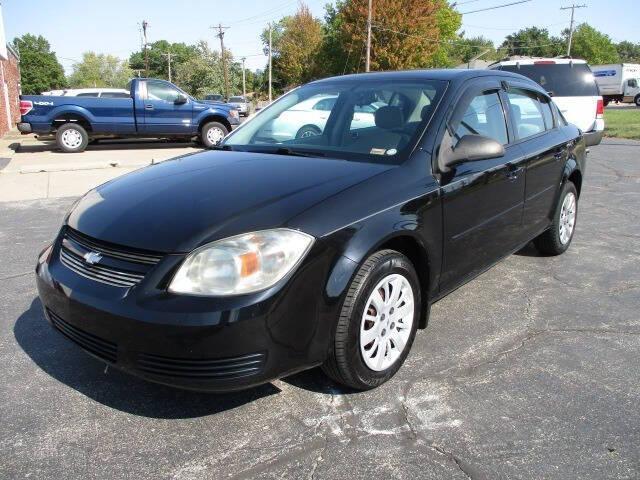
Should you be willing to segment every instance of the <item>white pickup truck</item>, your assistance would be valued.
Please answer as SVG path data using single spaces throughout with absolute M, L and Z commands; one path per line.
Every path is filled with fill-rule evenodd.
M 636 106 L 640 107 L 640 64 L 624 64 L 611 64 L 591 66 L 591 68 L 604 100 L 605 105 L 612 101 L 628 103 L 635 103 Z

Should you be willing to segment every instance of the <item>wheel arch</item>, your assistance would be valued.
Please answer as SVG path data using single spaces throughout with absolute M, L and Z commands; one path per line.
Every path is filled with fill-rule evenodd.
M 206 123 L 214 121 L 223 124 L 227 128 L 228 132 L 231 132 L 231 125 L 226 117 L 222 115 L 218 114 L 210 114 L 200 119 L 198 126 L 198 134 L 202 133 L 202 129 Z
M 575 185 L 577 193 L 579 198 L 581 193 L 582 183 L 583 177 L 579 167 L 578 163 L 575 158 L 571 157 L 566 163 L 564 168 L 562 181 L 561 186 L 567 181 L 571 181 Z
M 56 130 L 63 125 L 67 123 L 76 123 L 80 125 L 89 133 L 93 131 L 92 125 L 90 120 L 82 113 L 71 111 L 57 113 L 53 118 L 51 124 L 52 130 Z

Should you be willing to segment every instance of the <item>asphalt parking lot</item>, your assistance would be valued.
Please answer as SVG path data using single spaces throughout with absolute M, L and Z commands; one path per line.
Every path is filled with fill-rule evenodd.
M 392 381 L 374 391 L 363 393 L 344 392 L 314 369 L 249 391 L 224 395 L 192 393 L 150 384 L 108 368 L 81 351 L 46 325 L 37 296 L 32 271 L 37 253 L 54 235 L 73 198 L 50 199 L 0 203 L 0 355 L 3 377 L 0 387 L 0 478 L 161 478 L 184 479 L 221 478 L 440 478 L 444 479 L 545 478 L 640 478 L 640 142 L 609 139 L 592 149 L 581 200 L 577 230 L 571 250 L 559 258 L 540 257 L 529 246 L 434 305 L 428 330 L 420 331 L 406 364 Z

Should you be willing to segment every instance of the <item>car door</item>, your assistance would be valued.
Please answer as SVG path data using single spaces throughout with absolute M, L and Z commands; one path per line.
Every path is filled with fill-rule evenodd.
M 144 122 L 141 129 L 142 132 L 152 134 L 188 134 L 190 130 L 193 112 L 193 106 L 191 100 L 187 98 L 185 103 L 180 102 L 185 97 L 183 93 L 170 83 L 157 80 L 148 80 L 140 83 L 143 88 L 142 95 L 144 107 Z
M 500 94 L 501 84 L 497 81 L 482 80 L 467 90 L 459 100 L 450 119 L 445 138 L 448 134 L 453 147 L 462 136 L 480 134 L 494 139 L 504 145 L 504 156 L 498 158 L 460 163 L 441 176 L 441 193 L 443 213 L 443 262 L 441 278 L 441 289 L 443 293 L 452 289 L 512 251 L 523 241 L 522 222 L 525 183 L 524 168 L 524 158 L 519 147 L 511 143 L 512 135 L 506 119 L 504 100 Z
M 523 228 L 529 237 L 536 235 L 548 225 L 552 217 L 555 198 L 561 179 L 563 167 L 567 157 L 567 153 L 572 144 L 567 142 L 557 127 L 549 98 L 527 88 L 521 84 L 510 82 L 510 87 L 505 93 L 509 109 L 516 144 L 521 148 L 525 156 L 526 180 Z

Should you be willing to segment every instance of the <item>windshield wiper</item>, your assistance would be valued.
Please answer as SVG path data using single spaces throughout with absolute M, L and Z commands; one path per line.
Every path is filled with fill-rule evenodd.
M 281 155 L 295 156 L 306 157 L 325 157 L 325 153 L 313 151 L 307 151 L 293 150 L 287 147 L 280 147 L 275 150 L 271 151 L 267 151 L 264 153 L 271 153 Z

